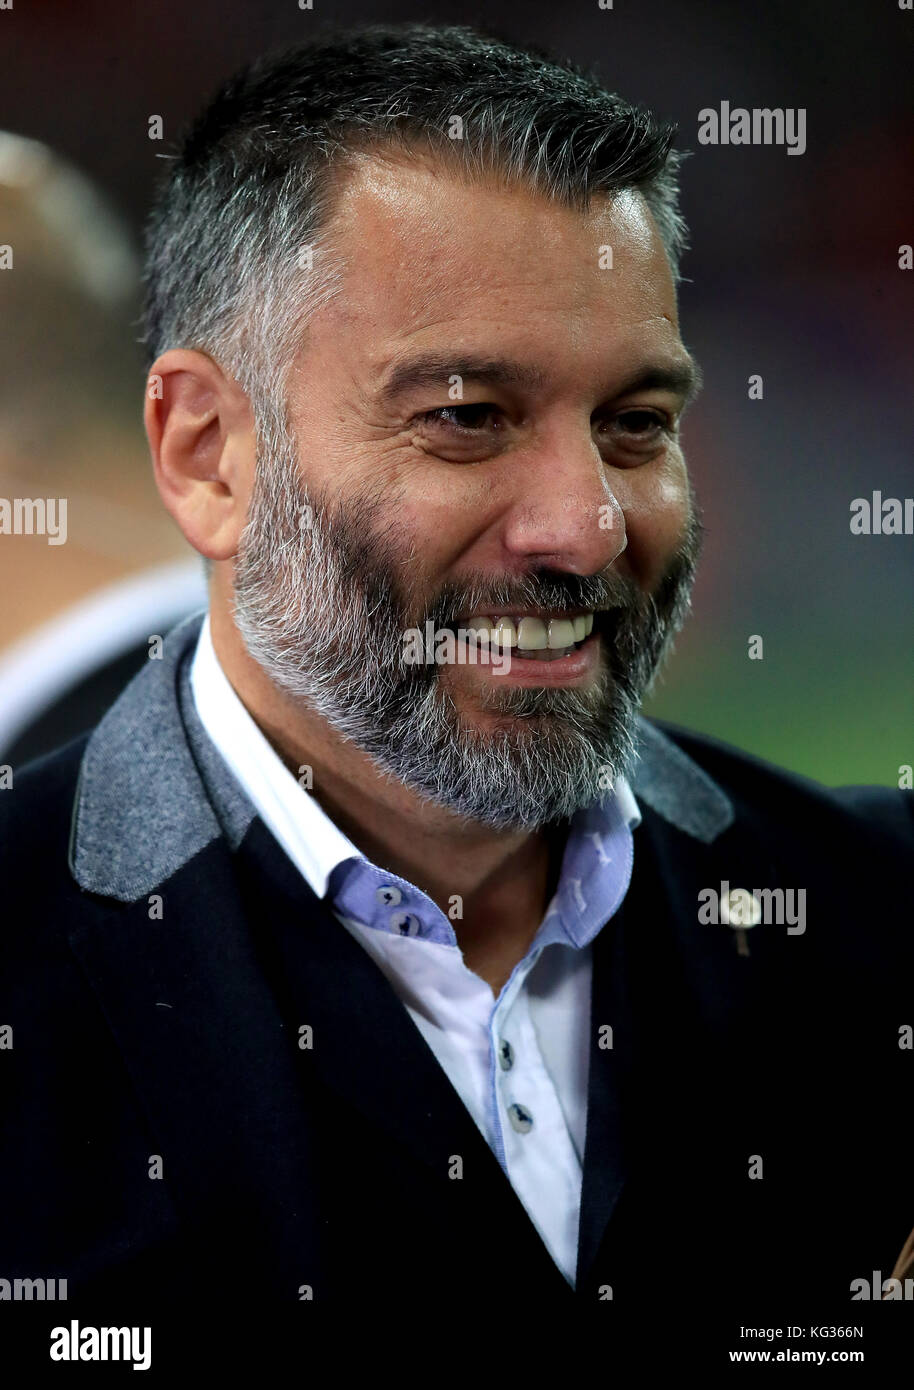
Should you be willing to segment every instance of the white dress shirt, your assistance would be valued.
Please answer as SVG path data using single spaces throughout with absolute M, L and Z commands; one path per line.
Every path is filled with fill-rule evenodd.
M 233 690 L 215 655 L 208 616 L 201 630 L 191 672 L 192 696 L 205 729 L 267 826 L 314 892 L 372 957 L 411 1016 L 497 1158 L 553 1259 L 573 1287 L 575 1281 L 586 1119 L 590 1035 L 591 941 L 623 899 L 631 875 L 633 829 L 640 823 L 640 812 L 628 783 L 621 777 L 601 804 L 573 818 L 558 887 L 533 943 L 495 999 L 491 987 L 465 965 L 451 921 L 417 886 L 369 862 L 286 767 Z

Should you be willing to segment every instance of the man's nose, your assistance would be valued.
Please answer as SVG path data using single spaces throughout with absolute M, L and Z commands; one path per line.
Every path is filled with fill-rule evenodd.
M 588 431 L 586 436 L 553 435 L 511 462 L 517 470 L 516 494 L 504 523 L 502 541 L 511 559 L 581 574 L 596 574 L 607 568 L 627 546 L 625 515 L 612 489 L 608 470 Z

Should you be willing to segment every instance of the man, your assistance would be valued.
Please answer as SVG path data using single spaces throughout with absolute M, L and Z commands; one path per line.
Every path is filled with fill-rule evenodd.
M 406 28 L 347 34 L 258 63 L 226 85 L 188 134 L 149 225 L 146 424 L 163 504 L 210 568 L 210 611 L 179 626 L 92 734 L 16 775 L 3 800 L 5 914 L 2 1019 L 10 1028 L 1 1273 L 67 1277 L 71 1299 L 304 1301 L 336 1311 L 592 1309 L 618 1330 L 637 1313 L 717 1309 L 735 1296 L 747 1324 L 772 1302 L 797 1323 L 816 1309 L 851 1323 L 851 1280 L 892 1266 L 914 1221 L 909 1181 L 886 1147 L 907 1102 L 910 946 L 903 903 L 914 834 L 910 796 L 877 788 L 831 792 L 712 741 L 645 721 L 638 708 L 686 613 L 701 533 L 679 434 L 699 376 L 679 333 L 675 288 L 683 240 L 671 130 L 569 68 L 463 29 Z

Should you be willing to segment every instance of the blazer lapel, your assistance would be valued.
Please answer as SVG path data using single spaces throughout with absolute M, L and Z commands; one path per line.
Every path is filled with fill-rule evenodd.
M 773 881 L 755 849 L 730 830 L 709 842 L 682 830 L 644 804 L 644 817 L 636 835 L 632 881 L 622 906 L 594 941 L 589 1085 L 577 1283 L 582 1290 L 605 1241 L 612 1241 L 612 1219 L 628 1182 L 639 1172 L 661 1181 L 655 1154 L 669 1144 L 676 1116 L 701 1114 L 719 1069 L 734 1065 L 749 1031 L 759 987 L 759 973 L 738 954 L 736 934 L 730 927 L 699 922 L 699 892 L 727 880 L 733 888 Z M 752 955 L 764 958 L 767 943 L 763 927 L 750 936 Z

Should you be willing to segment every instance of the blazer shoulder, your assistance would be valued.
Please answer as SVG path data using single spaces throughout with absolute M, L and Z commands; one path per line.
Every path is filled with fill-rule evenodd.
M 908 854 L 914 852 L 914 791 L 876 785 L 830 787 L 804 775 L 782 767 L 715 737 L 662 720 L 649 720 L 651 724 L 675 744 L 724 790 L 736 806 L 738 819 L 777 820 L 785 830 L 792 829 L 802 836 L 840 826 L 884 842 L 892 842 Z

